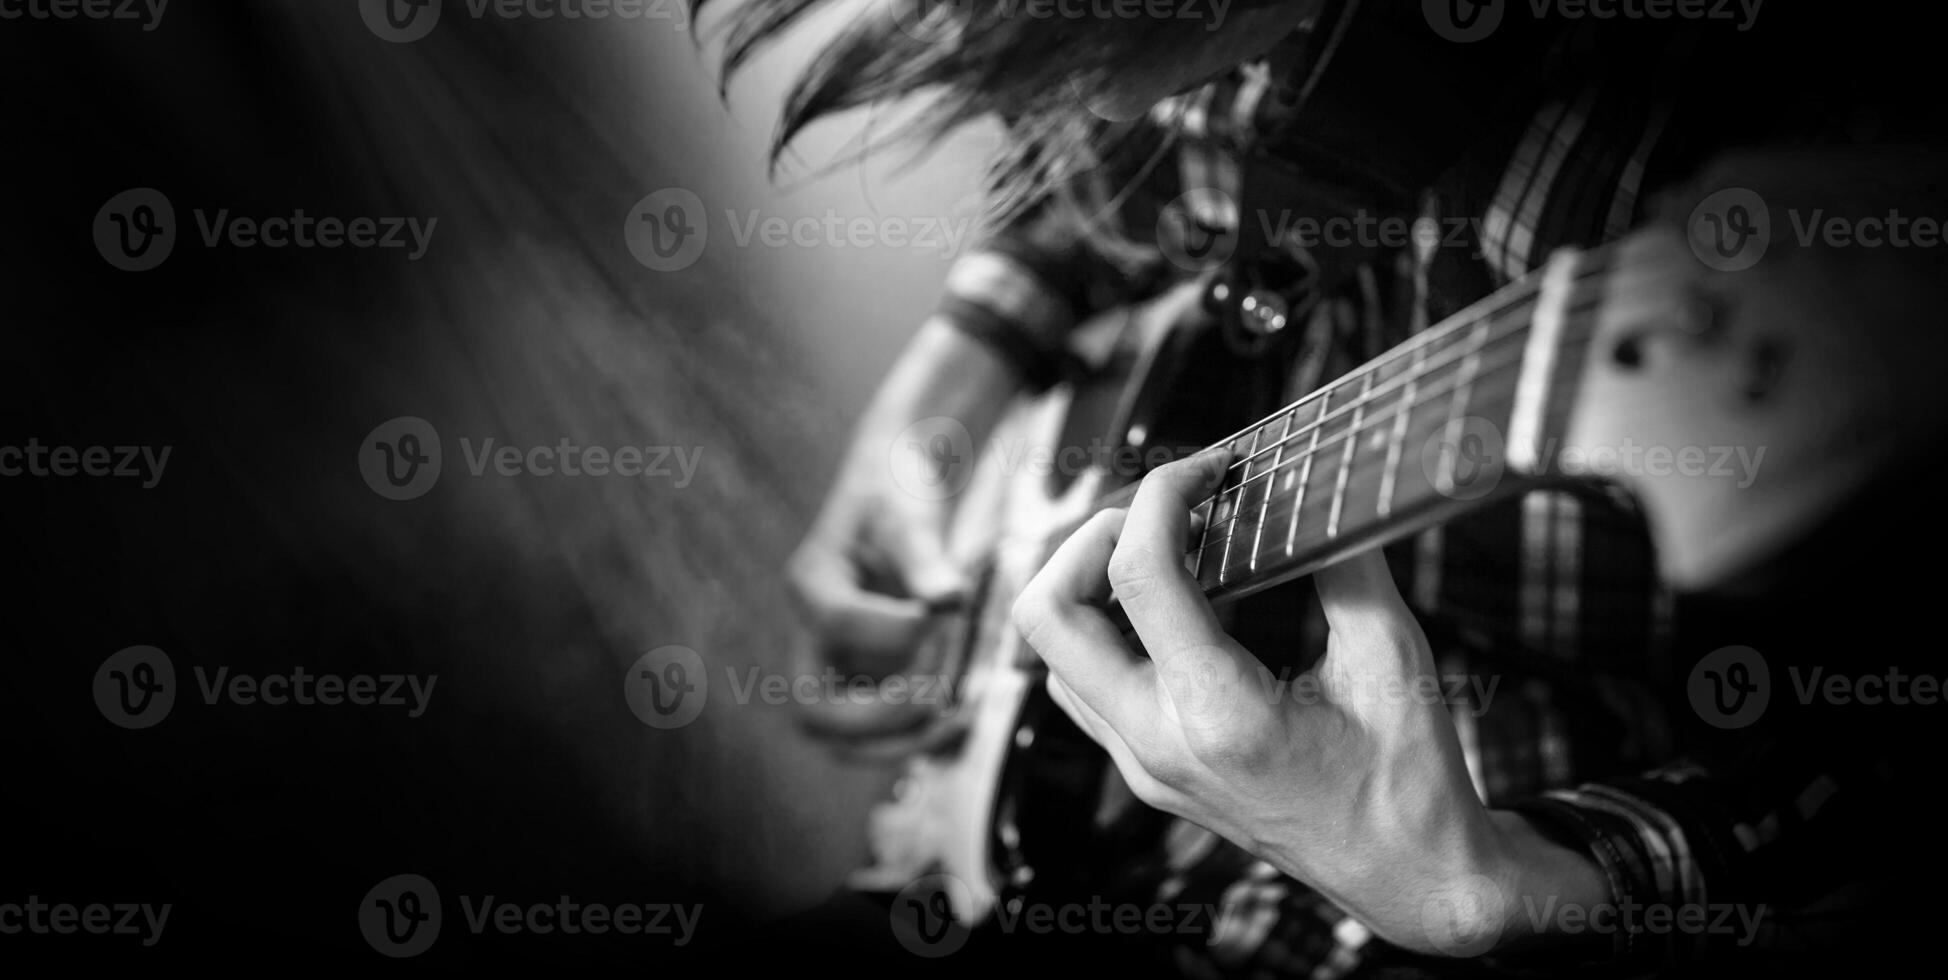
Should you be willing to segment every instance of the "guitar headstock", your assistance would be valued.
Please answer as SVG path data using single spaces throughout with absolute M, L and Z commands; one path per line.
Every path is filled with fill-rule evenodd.
M 1553 344 L 1554 359 L 1525 374 L 1511 431 L 1510 459 L 1519 468 L 1535 473 L 1612 479 L 1636 495 L 1648 516 L 1664 576 L 1681 589 L 1713 588 L 1793 543 L 1907 454 L 1929 451 L 1944 430 L 1944 401 L 1935 394 L 1945 350 L 1938 324 L 1944 291 L 1939 276 L 1923 274 L 1929 257 L 1833 247 L 1810 221 L 1830 221 L 1835 208 L 1814 219 L 1746 186 L 1705 195 L 1686 220 L 1659 223 L 1598 252 L 1559 254 L 1544 277 L 1533 344 Z M 1814 227 L 1810 242 L 1795 233 Z

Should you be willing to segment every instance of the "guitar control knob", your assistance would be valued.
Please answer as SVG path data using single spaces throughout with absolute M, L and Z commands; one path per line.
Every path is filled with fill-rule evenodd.
M 1259 289 L 1251 292 L 1240 302 L 1243 323 L 1249 330 L 1262 335 L 1272 335 L 1282 330 L 1288 325 L 1290 312 L 1288 302 L 1279 294 L 1269 290 Z
M 1209 311 L 1218 312 L 1229 308 L 1233 300 L 1234 288 L 1231 283 L 1222 278 L 1217 278 L 1212 280 L 1203 297 L 1204 308 Z

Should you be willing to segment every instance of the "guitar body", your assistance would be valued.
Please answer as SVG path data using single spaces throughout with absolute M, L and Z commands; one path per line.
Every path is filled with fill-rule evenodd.
M 1008 478 L 1003 453 L 989 453 L 963 494 L 950 542 L 952 553 L 983 569 L 967 622 L 944 629 L 940 642 L 966 642 L 965 667 L 950 714 L 927 732 L 893 790 L 893 798 L 876 806 L 868 824 L 875 864 L 854 873 L 850 884 L 864 890 L 896 890 L 925 875 L 945 872 L 968 886 L 948 891 L 961 922 L 976 922 L 993 907 L 994 889 L 983 869 L 991 863 L 986 844 L 998 781 L 1023 702 L 1038 679 L 1022 662 L 1033 655 L 1008 623 L 1008 605 L 1047 557 L 1037 535 L 1010 535 L 1010 529 L 1057 526 L 1064 518 L 1085 512 L 1101 482 L 1091 473 L 1062 490 L 1052 493 L 1045 479 Z M 1058 390 L 1006 418 L 993 435 L 993 446 L 1050 445 L 1058 438 L 1077 393 L 1072 390 Z
M 958 503 L 948 546 L 962 566 L 978 570 L 974 602 L 939 627 L 932 642 L 963 647 L 921 656 L 921 663 L 963 665 L 951 713 L 899 749 L 912 752 L 889 800 L 877 805 L 868 823 L 874 863 L 851 876 L 854 888 L 894 891 L 928 874 L 949 874 L 961 887 L 947 889 L 957 918 L 969 924 L 988 916 L 1008 887 L 1026 884 L 1016 841 L 1006 831 L 1018 818 L 1011 801 L 1024 798 L 1060 808 L 1059 785 L 1095 799 L 1104 771 L 1101 757 L 1046 698 L 1044 666 L 1011 624 L 1011 604 L 1053 551 L 1052 533 L 1078 523 L 1099 507 L 1102 498 L 1165 461 L 1195 452 L 1277 403 L 1281 378 L 1270 362 L 1240 360 L 1224 347 L 1202 305 L 1205 281 L 1188 282 L 1146 304 L 1103 315 L 1081 329 L 1077 339 L 1091 370 L 1015 411 L 999 425 Z M 1053 757 L 1020 751 L 1045 731 L 1076 746 Z M 1187 375 L 1227 379 L 1216 397 L 1209 385 L 1184 383 Z M 1009 788 L 1056 783 L 1023 796 Z

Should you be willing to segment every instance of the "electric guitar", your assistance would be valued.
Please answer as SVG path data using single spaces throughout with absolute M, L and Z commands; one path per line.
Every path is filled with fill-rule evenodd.
M 1926 328 L 1926 309 L 1889 286 L 1835 279 L 1802 253 L 1779 254 L 1748 270 L 1721 273 L 1705 266 L 1683 229 L 1658 225 L 1597 250 L 1560 252 L 1545 266 L 1328 385 L 1222 439 L 1235 462 L 1201 510 L 1204 530 L 1184 559 L 1213 603 L 1239 598 L 1520 492 L 1559 481 L 1598 478 L 1618 484 L 1637 499 L 1653 533 L 1663 577 L 1682 590 L 1708 588 L 1755 567 L 1829 515 L 1914 440 L 1942 432 L 1944 408 L 1925 394 L 1935 363 L 1884 356 L 1891 345 L 1870 340 Z M 1167 417 L 1225 392 L 1186 390 L 1177 368 L 1210 327 L 1193 282 L 1112 323 L 1128 356 L 1106 360 L 1088 380 L 1059 388 L 1004 422 L 959 503 L 950 546 L 981 583 L 969 607 L 946 616 L 918 663 L 962 674 L 956 711 L 897 746 L 911 755 L 892 799 L 875 809 L 870 828 L 876 864 L 855 874 L 854 886 L 891 891 L 938 871 L 965 885 L 948 891 L 957 918 L 973 924 L 1009 894 L 1114 842 L 1036 837 L 1037 821 L 1087 826 L 1074 794 L 1052 804 L 1037 789 L 1115 775 L 1084 752 L 1043 689 L 1047 669 L 1008 622 L 1011 602 L 1064 536 L 1099 508 L 1128 503 L 1136 474 L 1100 467 L 1072 479 L 1008 472 L 1006 446 L 1067 444 L 1086 432 L 1124 447 L 1127 459 L 1153 459 Z M 1757 471 L 1713 475 L 1713 454 L 1743 448 Z

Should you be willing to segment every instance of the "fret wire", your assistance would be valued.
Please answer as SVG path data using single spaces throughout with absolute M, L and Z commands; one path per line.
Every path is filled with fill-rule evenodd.
M 1203 558 L 1216 513 L 1215 497 L 1207 497 L 1199 506 L 1205 509 L 1205 522 L 1200 538 L 1200 543 L 1196 553 L 1196 564 L 1192 571 L 1193 580 L 1201 581 L 1201 573 Z
M 1276 485 L 1276 480 L 1268 480 L 1261 501 L 1260 519 L 1257 526 L 1251 551 L 1249 571 L 1255 573 L 1263 539 L 1263 534 L 1272 494 Z M 1286 413 L 1284 430 L 1280 437 L 1280 445 L 1275 455 L 1271 471 L 1276 472 L 1283 455 L 1283 443 L 1288 436 L 1296 415 L 1297 410 L 1296 406 Z
M 1317 449 L 1320 437 L 1320 427 L 1316 424 L 1310 424 L 1312 435 L 1311 444 L 1303 457 L 1303 462 L 1297 480 L 1297 493 L 1293 507 L 1286 545 L 1286 553 L 1289 558 L 1294 550 L 1299 517 L 1309 480 L 1313 455 Z M 1331 388 L 1326 390 L 1326 399 L 1320 403 L 1319 410 L 1322 416 L 1330 407 Z M 1275 485 L 1276 481 L 1275 476 L 1270 484 Z
M 1416 390 L 1416 401 L 1402 410 L 1410 412 L 1432 398 L 1458 390 L 1460 385 L 1436 388 L 1422 398 L 1418 394 L 1418 380 L 1454 363 L 1454 356 L 1426 364 L 1426 349 L 1440 342 L 1462 337 L 1464 326 L 1469 345 L 1461 358 L 1469 387 L 1484 378 L 1520 365 L 1521 357 L 1495 361 L 1482 370 L 1487 348 L 1522 333 L 1528 326 L 1527 316 L 1516 321 L 1510 330 L 1497 330 L 1495 319 L 1535 299 L 1532 283 L 1517 293 L 1514 286 L 1502 291 L 1514 294 L 1483 315 L 1478 309 L 1492 306 L 1500 294 L 1490 296 L 1448 318 L 1452 326 L 1422 332 L 1420 343 L 1407 343 L 1370 362 L 1356 372 L 1370 386 L 1377 367 L 1409 353 L 1424 363 L 1412 373 L 1410 382 Z M 1315 456 L 1340 435 L 1321 439 L 1323 422 L 1349 407 L 1363 407 L 1364 402 L 1332 408 L 1331 394 L 1353 378 L 1348 376 L 1292 403 L 1281 413 L 1287 415 L 1285 430 L 1273 447 L 1256 449 L 1249 457 L 1231 462 L 1230 467 L 1245 466 L 1269 449 L 1277 452 L 1273 467 L 1221 492 L 1239 492 L 1257 479 L 1268 479 L 1267 495 L 1274 492 L 1277 476 L 1293 463 L 1301 464 L 1301 478 L 1293 505 L 1286 549 L 1288 557 L 1295 553 L 1297 525 Z M 1213 520 L 1217 497 L 1207 497 L 1192 510 L 1205 509 L 1207 517 L 1196 553 L 1194 576 L 1201 571 L 1203 553 L 1209 549 L 1212 530 L 1215 524 L 1236 525 L 1237 513 L 1221 522 Z M 1603 277 L 1607 267 L 1598 261 L 1579 268 L 1576 284 L 1579 288 Z M 1321 403 L 1313 421 L 1293 432 L 1297 409 L 1316 399 Z M 1580 290 L 1571 305 L 1571 312 L 1580 313 L 1602 302 L 1601 295 Z M 1310 429 L 1312 437 L 1310 446 L 1293 461 L 1283 460 L 1285 449 Z M 1594 339 L 1585 335 L 1566 338 L 1562 345 L 1565 351 L 1586 347 Z M 1081 524 L 1076 522 L 1047 536 L 1052 545 L 1075 531 Z M 1134 483 L 1100 502 L 1099 507 L 1116 506 L 1107 502 L 1134 491 Z M 1360 420 L 1360 427 L 1394 417 L 1394 412 Z M 1268 523 L 1276 512 L 1261 511 L 1260 537 L 1264 523 Z M 1268 426 L 1263 422 L 1239 433 Z M 1363 398 L 1370 401 L 1376 393 L 1369 391 Z M 1351 437 L 1353 429 L 1340 434 Z M 1227 538 L 1235 532 L 1226 529 Z M 1592 250 L 1592 256 L 1604 250 Z M 1256 552 L 1252 564 L 1255 571 Z
M 1503 316 L 1525 303 L 1533 302 L 1538 297 L 1541 274 L 1539 269 L 1445 318 L 1441 324 L 1424 331 L 1405 343 L 1386 352 L 1356 370 L 1361 374 L 1437 341 L 1460 336 L 1483 321 Z M 1607 276 L 1610 245 L 1605 245 L 1584 251 L 1587 264 L 1579 264 L 1575 278 L 1577 284 Z M 1296 400 L 1290 409 L 1331 392 L 1336 385 L 1350 380 L 1350 376 Z M 1244 434 L 1251 427 L 1245 427 L 1221 442 L 1228 442 Z M 1245 460 L 1234 460 L 1231 466 L 1240 466 Z
M 1358 432 L 1372 385 L 1372 373 L 1366 373 L 1360 401 L 1356 402 L 1345 442 L 1345 448 L 1330 507 L 1326 532 L 1329 538 L 1337 536 L 1339 520 L 1342 512 L 1344 495 L 1350 475 L 1352 461 L 1358 442 Z
M 1515 335 L 1511 334 L 1504 334 L 1499 337 L 1491 338 L 1483 347 L 1490 346 L 1502 339 L 1506 339 Z M 1332 410 L 1328 415 L 1334 415 L 1356 406 L 1349 404 Z M 1519 364 L 1520 356 L 1519 351 L 1517 358 L 1512 361 L 1504 361 L 1498 362 L 1499 366 L 1506 367 L 1512 364 Z M 1248 480 L 1244 481 L 1245 485 L 1264 476 L 1262 472 L 1258 477 L 1253 477 Z M 1314 424 L 1306 427 L 1316 433 L 1320 427 Z M 1441 393 L 1445 393 L 1454 390 L 1450 387 L 1440 389 Z M 1384 416 L 1376 416 L 1376 418 L 1392 419 L 1391 413 Z M 1443 368 L 1449 365 L 1444 364 L 1439 366 Z M 1330 438 L 1325 441 L 1331 443 Z M 1431 370 L 1425 373 L 1432 374 Z M 1369 422 L 1374 420 L 1368 418 Z M 1567 350 L 1568 345 L 1564 345 Z
M 1450 441 L 1459 441 L 1467 406 L 1470 400 L 1475 380 L 1480 368 L 1480 357 L 1478 351 L 1463 362 L 1455 388 L 1455 398 L 1451 404 L 1446 424 L 1446 438 Z M 1450 457 L 1444 461 L 1436 476 L 1436 491 L 1446 494 L 1453 492 L 1453 477 L 1451 471 L 1454 460 Z M 1478 334 L 1485 328 L 1485 324 L 1475 326 L 1473 333 Z
M 1447 385 L 1426 390 L 1413 406 L 1405 407 L 1400 410 L 1408 411 L 1431 404 L 1435 400 L 1456 390 L 1454 385 Z M 1493 376 L 1519 366 L 1522 359 L 1518 356 L 1491 362 L 1486 369 L 1480 372 L 1477 379 Z M 1316 449 L 1308 448 L 1308 456 L 1333 448 L 1339 439 L 1353 437 L 1352 430 L 1343 430 L 1319 441 Z M 1374 415 L 1362 420 L 1362 428 L 1392 421 L 1396 416 L 1396 412 L 1387 412 Z M 1302 457 L 1282 464 L 1282 468 L 1306 462 Z M 1252 478 L 1253 482 L 1270 474 L 1264 473 Z
M 1309 470 L 1309 465 L 1319 450 L 1328 449 L 1340 438 L 1353 438 L 1357 434 L 1352 430 L 1345 430 L 1319 442 L 1315 447 L 1309 447 L 1304 457 L 1286 464 L 1299 463 L 1306 464 L 1301 468 Z M 1435 399 L 1446 395 L 1454 390 L 1453 385 L 1429 390 L 1415 406 L 1403 406 L 1400 411 L 1411 411 L 1413 407 L 1429 404 Z M 1481 373 L 1483 377 L 1515 367 L 1520 363 L 1520 356 L 1500 361 L 1490 365 L 1489 369 Z M 1383 422 L 1391 422 L 1395 415 L 1390 413 L 1376 415 L 1363 421 L 1361 427 Z M 1300 496 L 1293 508 L 1294 520 L 1303 500 L 1304 483 L 1300 483 Z M 1235 522 L 1235 517 L 1219 523 L 1231 524 Z M 1268 474 L 1260 474 L 1255 480 L 1263 478 Z M 1288 543 L 1288 556 L 1291 551 Z
M 1396 413 L 1396 423 L 1389 447 L 1388 458 L 1383 471 L 1377 506 L 1377 516 L 1384 518 L 1390 513 L 1399 463 L 1415 400 L 1420 368 L 1425 356 L 1424 349 L 1417 351 L 1414 367 L 1409 370 L 1409 381 L 1401 397 L 1406 409 Z
M 1538 299 L 1543 270 L 1534 270 L 1520 279 L 1448 316 L 1440 323 L 1356 369 L 1354 373 L 1365 373 L 1423 346 L 1431 346 L 1438 341 L 1461 336 L 1466 328 L 1478 328 L 1483 320 L 1492 320 L 1510 313 L 1523 304 Z M 1607 279 L 1614 248 L 1614 243 L 1584 249 L 1572 280 L 1576 298 L 1569 306 L 1570 312 L 1582 312 L 1587 306 L 1602 302 L 1601 293 L 1591 294 L 1579 290 L 1590 282 Z M 1293 402 L 1288 408 L 1295 408 L 1314 398 L 1330 392 L 1334 386 L 1350 379 L 1350 375 Z M 1245 427 L 1221 442 L 1229 442 L 1252 427 Z M 1491 343 L 1509 336 L 1504 334 L 1487 341 Z M 1525 319 L 1519 322 L 1518 329 L 1527 328 Z M 1234 460 L 1230 466 L 1240 466 L 1244 460 Z
M 1219 561 L 1218 574 L 1218 584 L 1223 585 L 1226 579 L 1231 551 L 1232 536 L 1227 534 L 1224 551 Z M 1244 483 L 1242 478 L 1237 491 L 1238 499 L 1234 502 L 1233 521 L 1243 506 L 1243 491 Z M 1252 449 L 1254 456 L 1262 428 L 1252 429 Z M 1248 469 L 1241 476 L 1249 473 Z
M 1497 332 L 1492 336 L 1481 336 L 1476 347 L 1426 364 L 1421 371 L 1423 375 L 1445 368 L 1486 347 L 1521 336 L 1528 326 L 1525 318 L 1511 330 Z M 1339 388 L 1356 380 L 1369 381 L 1374 372 L 1369 365 L 1344 377 L 1321 391 L 1328 395 Z M 1321 414 L 1309 423 L 1307 429 L 1321 426 L 1333 416 L 1359 406 L 1358 401 Z M 1405 375 L 1398 375 L 1370 394 L 1377 396 L 1389 393 L 1393 384 L 1404 383 Z M 1266 450 L 1260 450 L 1251 457 L 1234 460 L 1227 469 L 1245 464 Z M 1304 436 L 1306 429 L 1302 429 L 1293 436 Z M 1490 323 L 1484 319 L 1477 326 Z M 1472 338 L 1469 343 L 1477 343 Z

